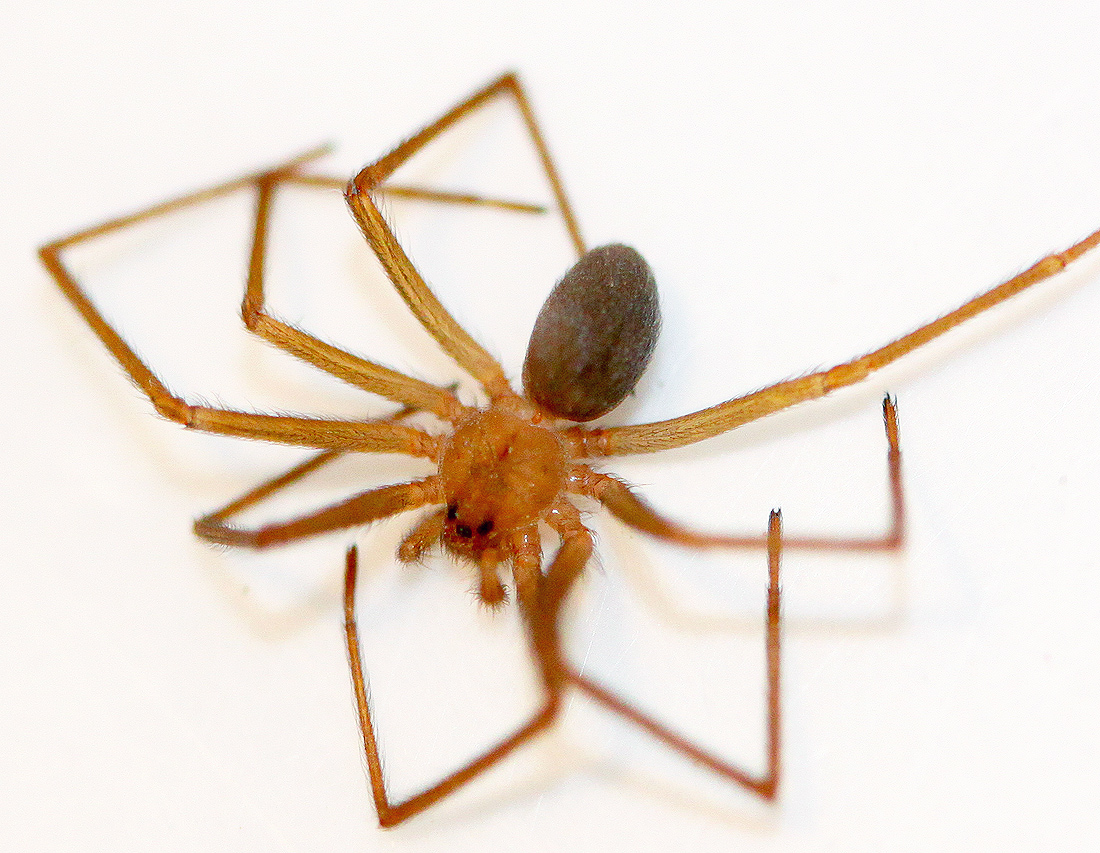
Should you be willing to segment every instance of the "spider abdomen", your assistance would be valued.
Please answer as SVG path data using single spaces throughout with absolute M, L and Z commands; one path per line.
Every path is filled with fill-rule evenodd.
M 539 312 L 530 340 L 523 371 L 523 383 L 527 395 L 549 413 L 575 421 L 589 421 L 613 409 L 631 392 L 643 373 L 656 343 L 660 325 L 658 298 L 654 277 L 647 263 L 635 249 L 618 243 L 589 250 L 556 285 Z
M 485 549 L 494 548 L 512 532 L 541 518 L 564 490 L 566 481 L 566 454 L 555 432 L 514 415 L 497 410 L 477 411 L 459 423 L 444 447 L 439 466 L 439 476 L 447 508 L 443 537 L 444 544 L 457 555 L 475 558 Z

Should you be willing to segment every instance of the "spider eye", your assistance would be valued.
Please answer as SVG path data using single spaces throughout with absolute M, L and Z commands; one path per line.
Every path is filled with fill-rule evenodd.
M 490 519 L 482 522 L 478 527 L 476 532 L 483 536 L 488 534 L 494 529 L 494 522 Z
M 458 524 L 456 527 L 456 531 L 459 536 L 463 538 L 470 538 L 473 532 L 470 527 L 464 524 Z
M 457 504 L 453 503 L 448 505 L 447 510 L 447 519 L 452 521 L 456 519 L 457 515 Z

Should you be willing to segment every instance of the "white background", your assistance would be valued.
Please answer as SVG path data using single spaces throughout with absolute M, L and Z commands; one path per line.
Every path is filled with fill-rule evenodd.
M 1100 842 L 1098 482 L 1100 259 L 1095 258 L 852 391 L 686 450 L 609 464 L 669 514 L 714 529 L 763 532 L 769 508 L 782 505 L 788 532 L 875 532 L 886 517 L 880 395 L 898 394 L 911 536 L 904 554 L 886 559 L 787 554 L 785 565 L 784 774 L 780 800 L 771 807 L 685 763 L 578 699 L 553 733 L 439 808 L 392 832 L 378 830 L 362 765 L 342 644 L 339 590 L 343 548 L 356 537 L 363 553 L 363 633 L 394 795 L 415 791 L 515 727 L 534 697 L 512 618 L 480 613 L 461 569 L 437 556 L 421 571 L 396 568 L 391 555 L 411 517 L 277 553 L 227 554 L 193 540 L 190 522 L 303 454 L 192 435 L 156 419 L 35 262 L 42 241 L 332 140 L 339 147 L 324 169 L 347 175 L 504 68 L 521 70 L 590 242 L 630 241 L 650 259 L 661 284 L 666 325 L 650 374 L 611 423 L 670 417 L 869 350 L 1100 226 L 1100 15 L 1093 4 L 924 3 L 920 12 L 891 11 L 879 3 L 659 4 L 517 4 L 217 3 L 29 4 L 7 12 L 0 66 L 4 435 L 4 564 L 0 574 L 0 839 L 7 850 L 800 850 L 1082 850 Z M 579 593 L 570 644 L 586 668 L 725 756 L 755 768 L 762 760 L 762 555 L 703 557 L 650 543 L 597 516 L 601 556 Z M 176 391 L 245 408 L 365 415 L 390 410 L 253 343 L 237 322 L 250 201 L 243 195 L 71 255 L 89 288 Z M 277 312 L 374 358 L 440 383 L 461 375 L 410 320 L 364 252 L 336 194 L 287 195 L 280 216 L 271 298 Z M 393 204 L 390 210 L 412 254 L 457 316 L 516 373 L 537 305 L 571 259 L 556 222 Z M 508 109 L 496 109 L 419 166 L 424 181 L 530 197 L 545 193 Z M 272 516 L 424 470 L 403 459 L 364 458 L 302 485 Z

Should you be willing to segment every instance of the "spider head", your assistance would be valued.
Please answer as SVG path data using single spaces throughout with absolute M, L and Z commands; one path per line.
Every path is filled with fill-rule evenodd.
M 447 505 L 442 539 L 444 546 L 456 556 L 479 561 L 485 550 L 497 548 L 499 538 L 496 524 L 493 514 L 494 507 L 484 501 L 470 502 L 477 504 L 471 508 L 464 506 L 460 508 L 459 502 L 455 501 Z
M 475 522 L 469 514 L 463 514 L 457 502 L 452 502 L 446 507 L 441 539 L 446 549 L 454 555 L 477 566 L 479 573 L 479 586 L 476 593 L 482 602 L 491 608 L 497 608 L 503 605 L 506 599 L 506 592 L 498 573 L 498 566 L 502 560 L 495 523 L 492 517 L 485 517 Z
M 565 489 L 565 458 L 562 446 L 553 432 L 526 419 L 491 407 L 458 423 L 443 450 L 439 465 L 439 476 L 446 508 L 443 514 L 441 540 L 445 548 L 456 557 L 481 565 L 494 558 L 507 559 L 512 540 L 517 532 L 542 518 Z

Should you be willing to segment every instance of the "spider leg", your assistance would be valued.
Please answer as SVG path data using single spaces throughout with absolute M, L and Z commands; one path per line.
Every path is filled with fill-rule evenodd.
M 345 196 L 354 217 L 392 282 L 414 315 L 447 353 L 494 397 L 514 395 L 499 363 L 459 325 L 434 295 L 406 254 L 370 194 L 380 189 L 392 172 L 445 130 L 472 113 L 488 101 L 502 94 L 510 94 L 519 109 L 539 156 L 567 230 L 579 255 L 584 253 L 585 245 L 542 134 L 523 88 L 515 74 L 509 72 L 478 91 L 374 163 L 365 167 L 346 187 Z
M 92 238 L 162 214 L 229 193 L 273 172 L 250 175 L 125 216 L 47 244 L 39 250 L 40 258 L 64 294 L 141 391 L 146 394 L 159 414 L 188 428 L 219 434 L 325 449 L 407 453 L 418 456 L 435 456 L 438 441 L 420 430 L 387 421 L 350 421 L 253 413 L 205 406 L 194 406 L 172 394 L 103 316 L 62 261 L 61 254 L 64 249 Z M 325 151 L 320 149 L 287 162 L 281 169 L 291 170 Z
M 664 540 L 687 546 L 748 548 L 767 547 L 768 536 L 730 536 L 699 533 L 661 515 L 619 479 L 593 471 L 585 466 L 580 471 L 584 493 L 597 499 L 620 521 L 642 532 Z M 889 395 L 883 400 L 883 413 L 888 445 L 888 484 L 891 500 L 891 513 L 889 527 L 877 537 L 831 537 L 813 536 L 785 537 L 783 544 L 786 549 L 865 551 L 895 551 L 903 546 L 905 522 L 904 496 L 896 403 Z
M 962 323 L 1061 271 L 1069 264 L 1100 244 L 1099 230 L 1062 252 L 1049 255 L 1014 277 L 982 293 L 945 315 L 864 356 L 828 369 L 785 381 L 697 412 L 664 421 L 602 429 L 573 428 L 569 433 L 578 449 L 577 456 L 610 456 L 643 453 L 684 446 L 712 437 L 793 405 L 822 397 L 834 390 L 858 383 L 872 373 L 929 342 Z
M 766 614 L 767 715 L 766 730 L 767 767 L 763 774 L 754 775 L 712 754 L 678 734 L 566 663 L 564 673 L 568 681 L 607 709 L 632 722 L 675 751 L 718 774 L 747 788 L 766 800 L 773 800 L 777 792 L 780 774 L 781 734 L 780 675 L 780 599 L 779 566 L 782 544 L 780 512 L 771 512 L 767 541 L 769 580 Z
M 199 519 L 193 524 L 196 536 L 219 544 L 257 549 L 283 544 L 323 533 L 366 524 L 404 511 L 439 502 L 442 498 L 436 477 L 430 477 L 423 480 L 386 486 L 364 492 L 340 502 L 299 517 L 253 529 L 245 529 L 232 526 L 224 521 L 225 515 L 212 514 Z M 307 466 L 318 467 L 318 456 L 288 473 L 292 474 Z
M 546 206 L 516 200 L 491 197 L 475 194 L 454 192 L 409 185 L 387 183 L 374 190 L 379 194 L 395 197 L 442 203 L 472 206 L 485 206 L 513 212 L 536 214 L 542 214 L 548 212 Z M 329 176 L 294 172 L 283 176 L 283 182 L 329 189 L 345 190 L 347 184 L 346 177 Z
M 274 317 L 266 309 L 264 291 L 264 265 L 272 204 L 276 188 L 284 182 L 331 189 L 345 189 L 346 179 L 295 172 L 275 171 L 261 176 L 256 180 L 258 191 L 247 285 L 241 311 L 246 328 L 283 350 L 357 387 L 418 409 L 426 410 L 452 422 L 468 410 L 455 399 L 451 390 L 447 390 L 354 355 Z M 388 195 L 444 203 L 488 206 L 517 212 L 534 213 L 546 212 L 542 206 L 498 198 L 387 184 L 377 190 Z
M 208 538 L 202 531 L 219 528 L 232 529 L 230 525 L 224 524 L 228 519 L 246 509 L 262 502 L 268 497 L 300 480 L 343 455 L 340 450 L 323 450 L 291 468 L 285 472 L 268 480 L 222 507 L 195 520 L 194 527 L 197 536 Z
M 194 528 L 197 535 L 203 536 L 199 529 L 232 528 L 224 522 L 233 516 L 251 507 L 258 505 L 272 495 L 297 482 L 317 470 L 345 454 L 340 450 L 323 450 L 284 472 L 264 482 L 222 507 L 196 520 Z M 395 422 L 416 413 L 416 409 L 407 406 L 393 413 L 388 419 Z M 453 391 L 455 386 L 451 385 L 449 390 Z
M 275 318 L 265 310 L 264 281 L 264 265 L 272 202 L 276 186 L 285 179 L 283 173 L 275 172 L 259 177 L 254 230 L 246 290 L 241 311 L 246 328 L 282 350 L 357 387 L 411 407 L 428 411 L 442 418 L 453 421 L 467 410 L 457 400 L 450 391 L 357 356 L 315 337 L 300 329 Z
M 438 544 L 444 531 L 446 512 L 445 508 L 429 514 L 420 520 L 404 538 L 398 548 L 397 556 L 399 561 L 406 564 L 419 562 L 430 548 Z
M 330 149 L 330 145 L 321 145 L 273 167 L 249 173 L 211 187 L 200 190 L 160 203 L 130 214 L 124 215 L 53 241 L 40 249 L 40 255 L 47 255 L 56 258 L 62 250 L 106 234 L 120 230 L 135 224 L 215 199 L 255 184 L 267 175 L 276 174 L 293 174 L 301 167 L 327 154 Z M 68 295 L 65 285 L 59 279 L 58 283 Z
M 282 183 L 302 183 L 313 186 L 342 188 L 347 183 L 341 179 L 273 171 L 257 179 L 256 209 L 248 282 L 240 311 L 245 327 L 273 345 L 312 365 L 366 391 L 386 397 L 390 400 L 427 411 L 452 421 L 467 412 L 450 391 L 353 355 L 267 313 L 264 296 L 264 263 L 275 188 Z M 540 207 L 507 200 L 409 187 L 382 187 L 385 193 L 462 205 L 485 205 L 523 211 L 541 211 Z
M 557 718 L 561 708 L 561 690 L 548 689 L 542 705 L 536 713 L 513 733 L 472 761 L 416 795 L 397 803 L 391 802 L 387 792 L 361 661 L 359 637 L 355 617 L 355 592 L 357 576 L 357 552 L 354 546 L 347 553 L 345 577 L 345 633 L 360 726 L 373 796 L 380 825 L 388 829 L 412 817 L 445 798 L 493 766 L 544 730 Z
M 561 538 L 561 545 L 544 574 L 536 579 L 535 594 L 524 599 L 524 587 L 519 576 L 517 582 L 521 607 L 527 620 L 532 650 L 548 689 L 562 690 L 566 677 L 566 664 L 560 636 L 560 616 L 567 597 L 594 552 L 594 541 L 591 533 L 583 524 L 575 507 L 562 499 L 557 510 L 547 521 Z
M 386 452 L 434 458 L 438 452 L 439 440 L 422 431 L 386 420 L 355 421 L 263 414 L 188 405 L 182 399 L 169 395 L 161 384 L 156 393 L 148 392 L 159 413 L 189 428 L 219 434 L 313 448 L 360 452 Z

